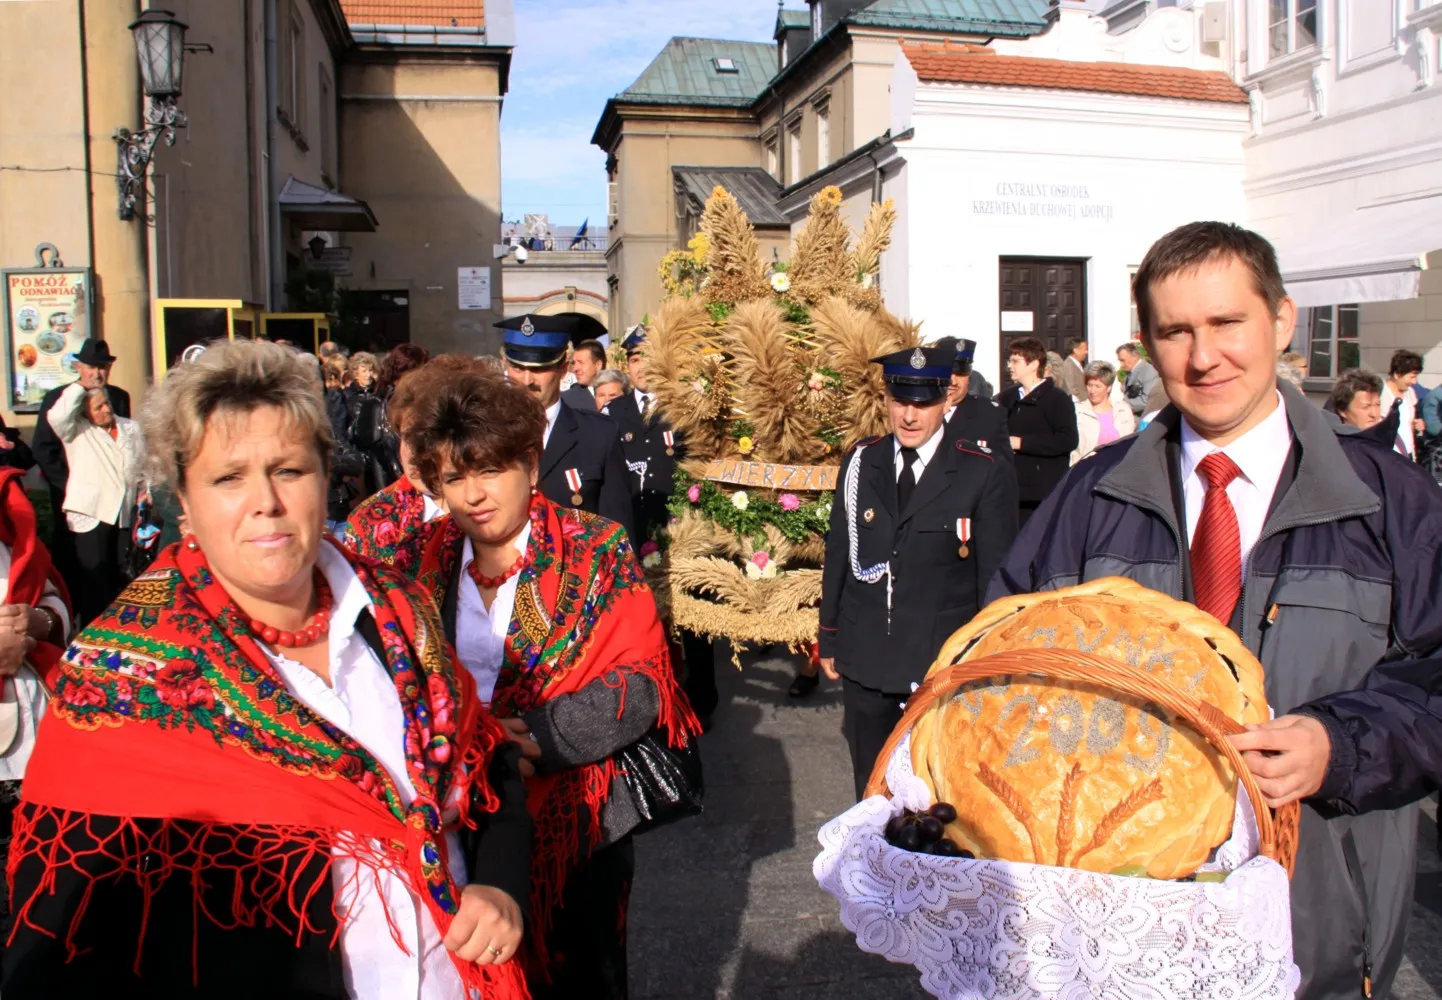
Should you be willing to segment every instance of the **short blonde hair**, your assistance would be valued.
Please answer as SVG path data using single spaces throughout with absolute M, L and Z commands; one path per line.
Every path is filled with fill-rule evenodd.
M 312 440 L 327 471 L 335 439 L 326 409 L 317 365 L 284 346 L 264 341 L 216 341 L 194 359 L 174 368 L 150 394 L 141 418 L 153 481 L 184 491 L 186 470 L 199 452 L 213 417 L 244 416 L 262 407 L 273 406 L 282 410 L 287 422 Z
M 375 356 L 368 352 L 357 352 L 348 359 L 346 373 L 353 378 L 357 370 L 367 366 L 375 375 L 379 376 L 379 364 Z

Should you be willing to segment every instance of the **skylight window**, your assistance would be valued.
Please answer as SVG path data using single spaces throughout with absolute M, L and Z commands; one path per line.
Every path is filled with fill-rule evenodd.
M 733 58 L 722 56 L 713 58 L 713 64 L 717 73 L 722 74 L 738 74 L 739 70 Z

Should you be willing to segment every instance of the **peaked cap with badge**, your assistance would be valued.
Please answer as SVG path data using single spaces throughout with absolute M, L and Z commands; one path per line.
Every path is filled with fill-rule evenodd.
M 881 365 L 888 394 L 899 401 L 927 404 L 944 398 L 951 377 L 954 351 L 929 347 L 914 347 L 871 359 L 872 363 Z
M 527 314 L 503 320 L 495 325 L 503 331 L 503 346 L 506 360 L 517 367 L 534 368 L 548 368 L 564 360 L 571 342 L 573 325 L 567 317 Z

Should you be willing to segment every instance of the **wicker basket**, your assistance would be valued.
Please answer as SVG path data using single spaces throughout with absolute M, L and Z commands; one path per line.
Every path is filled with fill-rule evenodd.
M 1143 996 L 1163 1000 L 1225 995 L 1238 1000 L 1291 1000 L 1301 980 L 1292 955 L 1289 881 L 1296 850 L 1300 810 L 1295 803 L 1273 811 L 1227 736 L 1244 727 L 1151 673 L 1093 654 L 1055 649 L 1005 651 L 934 670 L 914 695 L 876 764 L 864 800 L 823 826 L 817 837 L 823 849 L 813 865 L 818 884 L 841 903 L 840 919 L 864 951 L 917 967 L 923 989 L 944 1000 L 1044 1000 L 1064 996 Z M 903 808 L 923 809 L 933 803 L 931 789 L 911 768 L 910 732 L 923 713 L 970 682 L 1005 676 L 1037 676 L 1088 685 L 1159 706 L 1203 736 L 1232 766 L 1246 792 L 1235 810 L 1233 834 L 1206 869 L 1223 873 L 1221 880 L 1169 881 L 1018 862 L 938 856 L 909 852 L 886 841 L 884 828 Z

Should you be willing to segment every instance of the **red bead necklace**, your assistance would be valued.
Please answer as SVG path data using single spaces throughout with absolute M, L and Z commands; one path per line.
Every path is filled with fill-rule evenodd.
M 529 544 L 526 550 L 509 569 L 499 576 L 495 577 L 486 576 L 479 571 L 477 563 L 474 559 L 468 564 L 467 569 L 472 580 L 476 583 L 477 587 L 483 590 L 496 590 L 529 566 L 534 559 Z
M 293 632 L 278 629 L 257 619 L 250 619 L 249 630 L 268 645 L 286 647 L 302 647 L 312 645 L 327 637 L 333 608 L 333 595 L 323 575 L 317 572 L 315 579 L 317 610 L 305 627 Z

